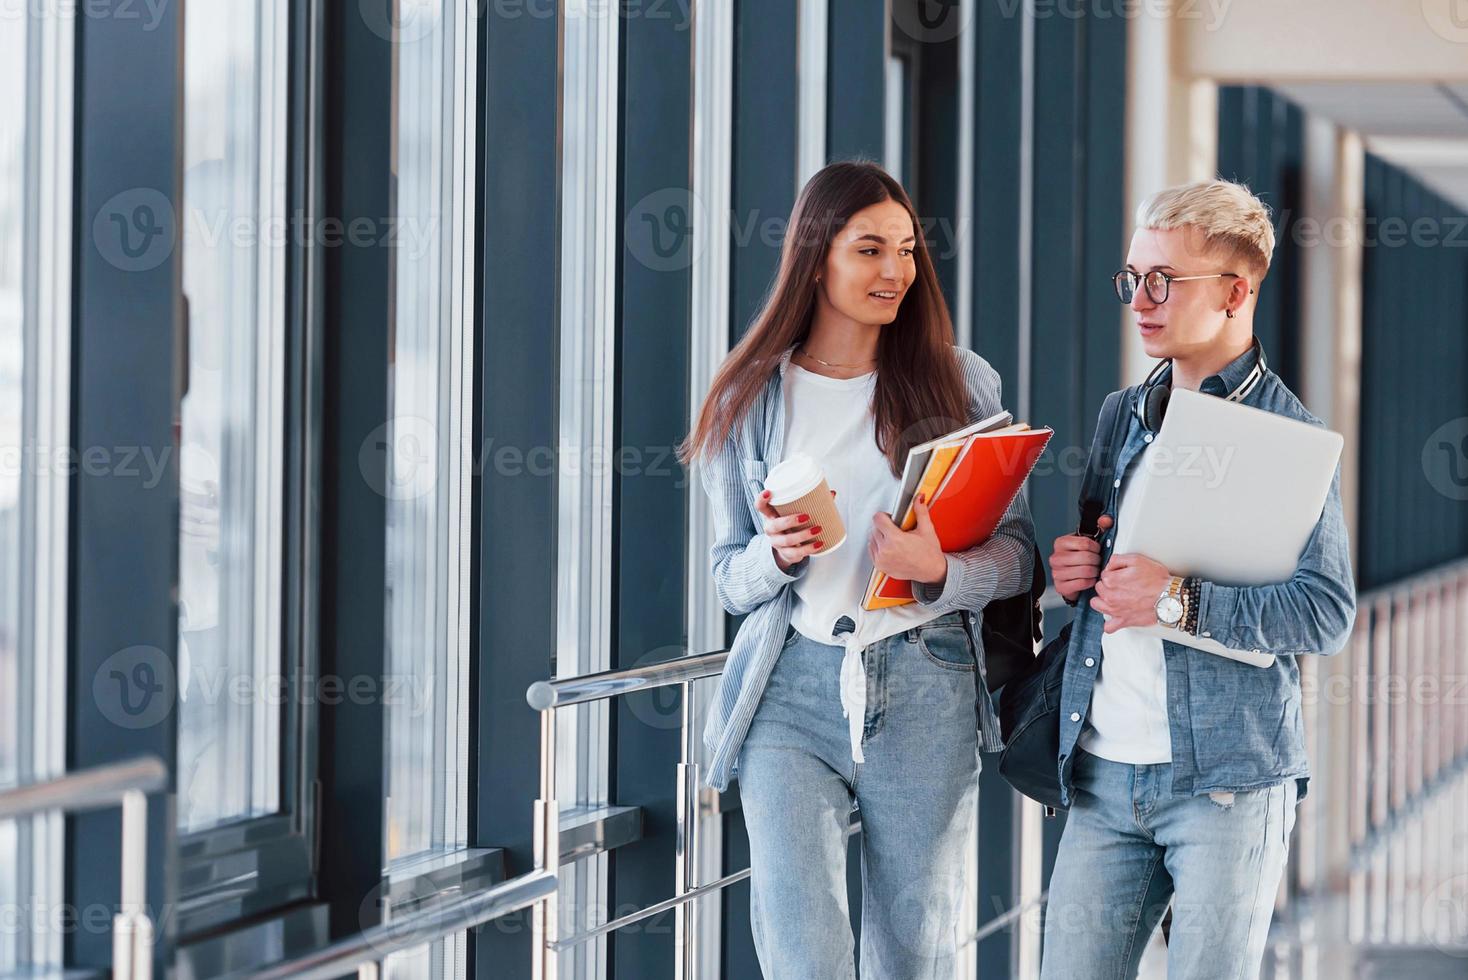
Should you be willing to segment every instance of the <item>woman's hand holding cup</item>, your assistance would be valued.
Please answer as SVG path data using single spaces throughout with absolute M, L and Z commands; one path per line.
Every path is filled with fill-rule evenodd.
M 845 523 L 834 500 L 835 492 L 829 487 L 820 464 L 808 454 L 795 451 L 769 470 L 757 499 L 757 511 L 764 520 L 766 535 L 770 538 L 778 567 L 783 571 L 813 555 L 827 555 L 837 550 L 846 539 Z
M 772 544 L 777 565 L 785 571 L 810 555 L 818 552 L 823 546 L 818 538 L 823 528 L 819 525 L 803 527 L 809 520 L 809 515 L 803 514 L 779 515 L 770 503 L 771 492 L 766 490 L 761 492 L 757 500 L 757 509 L 764 519 L 763 531 Z M 831 498 L 836 497 L 836 490 L 830 490 Z

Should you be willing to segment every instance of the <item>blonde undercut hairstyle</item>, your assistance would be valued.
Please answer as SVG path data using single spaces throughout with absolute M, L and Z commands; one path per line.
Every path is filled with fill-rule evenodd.
M 1202 236 L 1201 249 L 1227 261 L 1240 263 L 1256 283 L 1263 279 L 1269 268 L 1275 244 L 1275 235 L 1269 208 L 1243 184 L 1221 179 L 1212 179 L 1168 188 L 1145 200 L 1138 208 L 1136 222 L 1138 228 L 1162 231 L 1186 229 Z

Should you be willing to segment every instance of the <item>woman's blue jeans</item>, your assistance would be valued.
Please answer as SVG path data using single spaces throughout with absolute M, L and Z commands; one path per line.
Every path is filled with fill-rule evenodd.
M 951 977 L 956 949 L 969 930 L 960 917 L 966 856 L 971 848 L 980 764 L 976 709 L 975 652 L 958 613 L 952 613 L 870 645 L 864 651 L 867 697 L 862 744 L 865 763 L 854 763 L 838 690 L 843 647 L 818 643 L 792 630 L 778 659 L 742 747 L 737 768 L 742 808 L 750 842 L 752 930 L 765 980 L 843 980 L 857 976 L 847 900 L 847 832 L 853 807 L 860 808 L 862 877 L 861 976 L 886 980 L 922 980 Z

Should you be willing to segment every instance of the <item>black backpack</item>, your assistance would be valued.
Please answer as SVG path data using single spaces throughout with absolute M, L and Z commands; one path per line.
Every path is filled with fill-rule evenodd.
M 1011 681 L 1029 674 L 1035 669 L 1035 645 L 1043 636 L 1040 600 L 1047 588 L 1043 557 L 1036 546 L 1034 550 L 1032 581 L 1028 592 L 988 603 L 984 609 L 981 624 L 987 686 L 990 692 L 997 691 Z
M 1048 813 L 1062 808 L 1058 765 L 1060 697 L 1072 625 L 1067 623 L 1056 637 L 1035 656 L 1029 656 L 1010 677 L 999 703 L 999 718 L 1005 746 L 999 758 L 999 772 L 1018 792 L 1045 805 Z M 1089 458 L 1080 501 L 1081 521 L 1078 533 L 1093 535 L 1105 505 L 1115 449 L 1126 432 L 1127 413 L 1122 410 L 1128 391 L 1113 392 L 1103 405 Z M 1045 577 L 1041 561 L 1037 554 L 1036 575 L 1043 594 Z M 1077 604 L 1088 601 L 1094 593 L 1090 589 L 1077 598 Z M 1035 606 L 1036 640 L 1040 638 L 1038 601 Z M 995 687 L 991 671 L 990 686 Z

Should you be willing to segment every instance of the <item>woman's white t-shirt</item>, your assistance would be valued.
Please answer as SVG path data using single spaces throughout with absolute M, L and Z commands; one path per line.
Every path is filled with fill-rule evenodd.
M 872 568 L 868 547 L 874 515 L 889 511 L 899 483 L 885 455 L 877 448 L 871 402 L 876 380 L 875 371 L 850 379 L 830 378 L 804 369 L 791 362 L 784 377 L 786 432 L 784 454 L 807 453 L 822 466 L 829 486 L 837 491 L 836 506 L 846 527 L 847 539 L 834 552 L 811 557 L 806 571 L 792 586 L 796 596 L 791 622 L 802 635 L 826 644 L 842 644 L 846 637 L 833 633 L 837 620 L 846 615 L 855 624 Z M 868 643 L 932 619 L 936 615 L 920 604 L 916 603 L 868 612 L 862 638 Z

